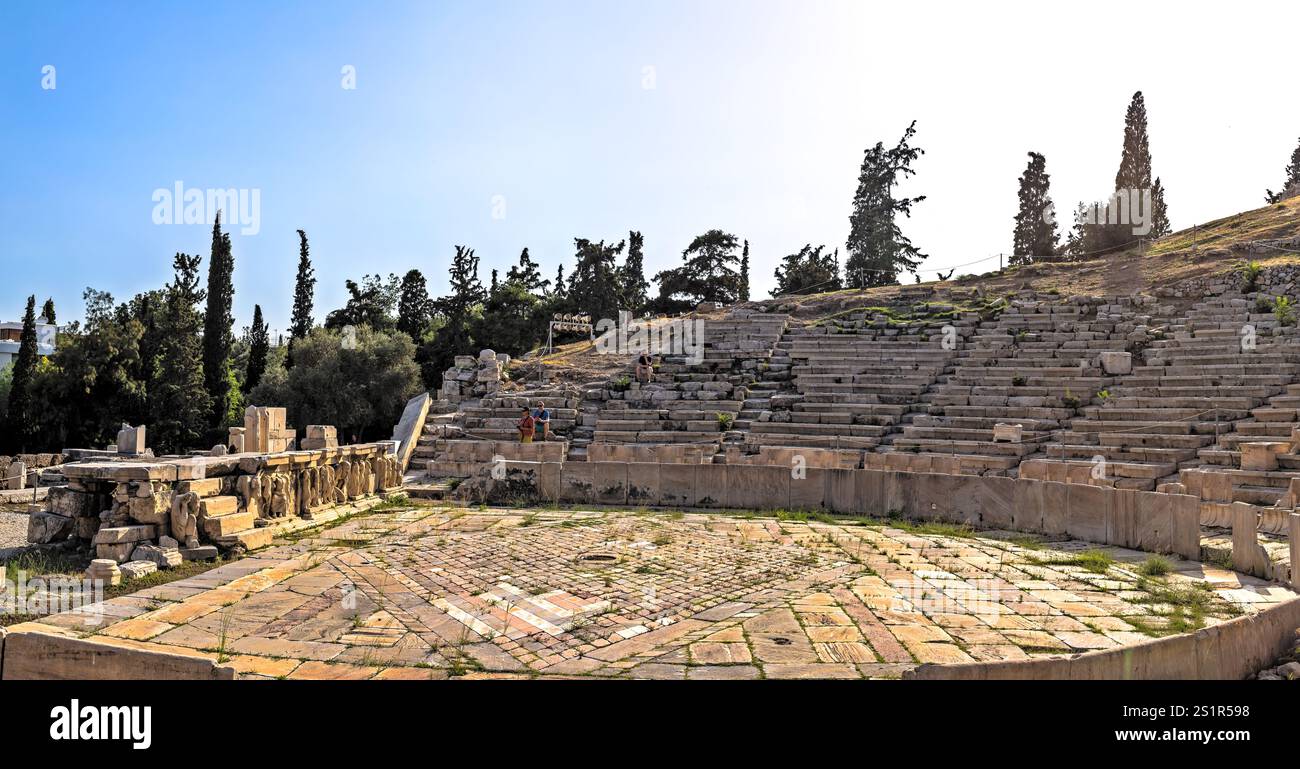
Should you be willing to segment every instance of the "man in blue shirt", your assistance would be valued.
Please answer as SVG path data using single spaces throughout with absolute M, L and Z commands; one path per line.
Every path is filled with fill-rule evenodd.
M 534 422 L 536 434 L 536 440 L 543 441 L 549 439 L 549 430 L 550 414 L 543 402 L 539 401 L 536 409 L 533 413 Z

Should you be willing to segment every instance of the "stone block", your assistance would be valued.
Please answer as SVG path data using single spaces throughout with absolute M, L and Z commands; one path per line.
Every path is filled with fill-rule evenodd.
M 183 560 L 177 547 L 163 547 L 159 545 L 146 544 L 136 546 L 131 555 L 131 561 L 147 561 L 153 563 L 159 568 L 168 568 L 179 566 Z
M 146 448 L 146 426 L 133 427 L 124 423 L 117 434 L 116 449 L 117 453 L 126 455 L 137 456 L 145 454 Z
M 123 563 L 130 560 L 130 556 L 136 545 L 130 541 L 125 543 L 99 544 L 95 546 L 97 559 L 106 560 L 111 560 L 118 563 Z
M 667 507 L 696 507 L 697 468 L 705 466 L 693 463 L 659 464 L 659 505 Z
M 1171 495 L 1170 522 L 1170 551 L 1189 560 L 1200 560 L 1201 555 L 1200 540 L 1201 531 L 1200 510 L 1200 500 L 1191 495 Z
M 561 474 L 561 501 L 578 504 L 592 504 L 595 499 L 595 466 L 600 463 L 584 462 L 568 462 L 563 464 Z
M 695 506 L 700 507 L 718 508 L 725 507 L 727 503 L 728 481 L 729 469 L 727 465 L 717 464 L 702 464 L 697 466 L 695 490 L 696 499 Z
M 181 548 L 180 553 L 184 561 L 211 560 L 217 558 L 219 553 L 215 546 L 208 545 L 190 548 Z
M 237 512 L 240 506 L 238 496 L 227 495 L 204 498 L 200 499 L 199 505 L 201 516 L 210 517 L 224 516 Z
M 98 514 L 100 506 L 95 503 L 95 495 L 85 492 L 73 490 L 66 486 L 56 486 L 49 489 L 47 500 L 47 505 L 52 512 L 69 517 L 74 517 Z
M 758 510 L 788 509 L 790 502 L 791 472 L 787 467 L 758 465 L 754 466 L 741 465 L 729 467 L 726 473 L 727 479 L 726 506 L 731 508 Z
M 656 463 L 639 462 L 627 464 L 627 503 L 632 506 L 651 505 L 656 505 L 660 503 L 660 464 Z
M 74 523 L 72 518 L 52 512 L 34 512 L 29 515 L 27 534 L 27 542 L 34 544 L 47 544 L 64 541 L 74 531 Z
M 154 573 L 158 570 L 158 566 L 154 562 L 143 560 L 134 560 L 121 564 L 120 570 L 124 578 L 129 580 L 143 577 L 149 574 Z
M 1241 469 L 1253 471 L 1275 471 L 1278 467 L 1277 455 L 1289 451 L 1291 444 L 1280 442 L 1251 442 L 1240 444 L 1241 460 Z
M 1073 538 L 1096 543 L 1105 543 L 1108 532 L 1108 517 L 1110 513 L 1110 498 L 1113 494 L 1112 490 L 1104 487 L 1079 484 L 1067 484 L 1065 532 Z
M 1132 370 L 1132 358 L 1131 353 L 1119 351 L 1104 351 L 1099 354 L 1101 368 L 1108 375 L 1123 375 L 1130 374 Z
M 595 503 L 603 505 L 625 505 L 627 501 L 627 465 L 620 463 L 595 463 L 594 483 L 595 495 Z
M 1014 424 L 996 423 L 993 429 L 993 442 L 1022 443 L 1023 426 L 1019 424 Z
M 204 657 L 159 652 L 61 635 L 35 632 L 17 632 L 9 634 L 5 641 L 3 680 L 233 680 L 236 674 L 234 667 L 218 665 Z
M 831 468 L 824 471 L 823 507 L 835 513 L 857 515 L 864 515 L 858 500 L 856 470 L 849 469 Z
M 824 509 L 826 486 L 826 480 L 827 468 L 809 466 L 803 468 L 789 478 L 789 506 L 790 510 L 818 511 Z
M 257 519 L 256 514 L 249 512 L 232 512 L 228 514 L 217 516 L 209 516 L 202 519 L 202 529 L 209 537 L 214 539 L 234 534 L 238 532 L 253 528 Z
M 93 540 L 94 545 L 132 543 L 151 540 L 156 536 L 156 527 L 152 525 L 132 525 L 134 526 L 101 527 L 96 534 Z

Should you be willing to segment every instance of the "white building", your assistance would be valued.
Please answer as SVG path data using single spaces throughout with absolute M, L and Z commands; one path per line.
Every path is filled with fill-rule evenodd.
M 19 353 L 23 325 L 21 321 L 15 322 L 0 322 L 0 370 L 10 365 Z M 37 347 L 39 356 L 50 356 L 55 352 L 56 342 L 57 326 L 46 322 L 44 317 L 39 317 L 36 322 Z

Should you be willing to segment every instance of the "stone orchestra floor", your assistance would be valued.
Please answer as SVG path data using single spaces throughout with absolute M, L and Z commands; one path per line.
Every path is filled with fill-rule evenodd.
M 413 679 L 582 676 L 667 679 L 894 678 L 918 664 L 1020 659 L 1125 645 L 1256 611 L 1294 595 L 1283 587 L 1206 564 L 1171 559 L 1153 566 L 1147 553 L 1072 541 L 1047 542 L 1007 532 L 974 532 L 956 527 L 895 520 L 629 510 L 477 509 L 412 504 L 409 508 L 362 513 L 196 576 L 10 628 L 90 636 L 102 643 L 205 657 L 233 666 L 242 678 L 335 679 Z

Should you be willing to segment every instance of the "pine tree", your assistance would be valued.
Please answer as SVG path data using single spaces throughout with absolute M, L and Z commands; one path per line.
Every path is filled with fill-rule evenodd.
M 918 250 L 902 232 L 897 221 L 899 213 L 908 218 L 914 204 L 925 200 L 925 196 L 896 198 L 894 189 L 901 181 L 915 174 L 911 165 L 925 151 L 909 145 L 916 128 L 913 120 L 896 147 L 886 149 L 882 142 L 865 151 L 850 219 L 850 231 L 846 245 L 848 253 L 845 270 L 848 285 L 855 288 L 894 284 L 900 271 L 914 271 L 926 255 Z
M 564 276 L 564 268 L 563 264 L 559 264 L 556 275 L 554 295 L 558 297 L 564 297 L 567 293 L 567 289 Z
M 629 231 L 628 250 L 624 265 L 619 272 L 619 286 L 621 294 L 621 308 L 638 315 L 644 310 L 647 303 L 649 286 L 644 275 L 644 239 L 640 231 Z
M 569 293 L 579 313 L 589 314 L 594 322 L 604 319 L 615 319 L 620 308 L 619 273 L 616 260 L 622 253 L 627 241 L 606 245 L 604 241 L 596 242 L 576 237 L 575 244 L 577 262 L 568 287 Z
M 397 329 L 407 334 L 418 344 L 421 340 L 432 318 L 433 310 L 432 301 L 428 295 L 426 279 L 418 269 L 411 269 L 402 278 L 398 303 Z
M 44 304 L 41 315 L 45 318 L 45 323 L 52 325 L 57 325 L 56 315 L 54 302 L 52 298 L 47 298 Z
M 662 312 L 692 308 L 702 302 L 734 303 L 738 301 L 741 288 L 741 277 L 738 269 L 740 261 L 737 251 L 741 244 L 735 235 L 715 228 L 696 237 L 682 253 L 683 265 L 678 268 L 661 271 L 655 277 L 661 288 L 656 305 Z
M 786 294 L 817 293 L 839 290 L 841 286 L 838 261 L 838 250 L 833 254 L 824 254 L 825 245 L 814 247 L 807 243 L 800 251 L 783 257 L 782 265 L 773 272 L 778 283 L 771 293 L 773 297 Z
M 150 420 L 150 436 L 157 449 L 166 452 L 180 452 L 196 445 L 208 426 L 211 414 L 211 400 L 205 386 L 200 333 L 205 321 L 195 307 L 207 296 L 200 288 L 199 266 L 202 258 L 179 253 L 174 258 L 174 280 L 166 289 L 166 301 L 160 322 L 158 362 L 148 387 Z
M 260 305 L 255 304 L 252 326 L 249 331 L 249 347 L 247 367 L 243 388 L 243 393 L 249 393 L 260 383 L 267 366 L 270 344 L 268 324 L 264 322 Z
M 313 314 L 315 277 L 313 267 L 309 257 L 309 245 L 305 231 L 300 228 L 297 232 L 300 239 L 300 253 L 295 286 L 288 352 L 285 365 L 292 366 L 292 352 L 294 342 L 307 336 L 314 324 Z
M 485 301 L 487 297 L 478 276 L 479 259 L 471 248 L 457 245 L 449 273 L 450 294 L 439 298 L 434 304 L 436 310 L 445 319 L 430 341 L 419 348 L 417 358 L 426 387 L 433 390 L 438 386 L 442 372 L 448 368 L 456 355 L 471 353 L 472 340 L 471 329 L 475 307 Z
M 1288 192 L 1300 185 L 1300 143 L 1291 155 L 1290 163 L 1285 170 L 1286 178 L 1280 190 L 1276 193 L 1271 190 L 1266 190 L 1266 199 L 1269 204 L 1280 202 Z
M 35 297 L 31 296 L 27 300 L 20 340 L 19 351 L 12 365 L 11 384 L 6 417 L 6 430 L 9 434 L 8 443 L 20 452 L 27 452 L 36 433 L 37 422 L 31 390 L 31 383 L 34 377 L 38 361 L 38 349 L 36 329 Z
M 496 291 L 498 287 L 498 272 L 495 268 L 490 271 L 490 283 L 488 291 L 489 294 Z
M 224 427 L 233 417 L 238 404 L 232 396 L 233 298 L 233 275 L 234 261 L 229 234 L 221 232 L 220 211 L 214 224 L 207 285 L 207 303 L 204 318 L 203 343 L 203 366 L 204 382 L 210 397 L 212 408 L 210 425 L 215 428 Z
M 1028 152 L 1030 160 L 1026 169 L 1019 179 L 1019 209 L 1015 219 L 1013 238 L 1013 249 L 1010 264 L 1027 264 L 1036 256 L 1047 256 L 1055 254 L 1059 238 L 1055 221 L 1052 214 L 1053 206 L 1049 193 L 1050 178 L 1045 169 L 1045 156 L 1035 152 Z
M 740 264 L 740 282 L 739 297 L 740 301 L 750 301 L 750 275 L 749 244 L 747 238 L 743 243 L 742 254 Z
M 522 250 L 517 266 L 512 266 L 508 272 L 506 278 L 507 282 L 514 282 L 523 286 L 526 291 L 537 293 L 545 292 L 550 284 L 550 280 L 542 280 L 539 269 L 539 265 L 531 260 L 528 248 Z

